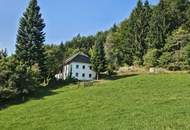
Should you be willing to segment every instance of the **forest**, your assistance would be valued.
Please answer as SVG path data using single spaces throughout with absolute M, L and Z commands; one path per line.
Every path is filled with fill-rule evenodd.
M 79 51 L 85 52 L 92 58 L 92 62 L 95 61 L 99 63 L 104 68 L 99 72 L 107 70 L 108 72 L 112 72 L 122 66 L 131 66 L 133 65 L 151 67 L 160 67 L 165 68 L 172 71 L 181 70 L 189 70 L 190 61 L 189 57 L 190 53 L 190 2 L 187 0 L 160 0 L 159 5 L 150 5 L 147 0 L 144 3 L 140 0 L 139 0 L 135 8 L 132 12 L 130 16 L 118 24 L 114 24 L 113 27 L 106 31 L 99 31 L 96 35 L 92 36 L 80 36 L 80 34 L 75 37 L 70 41 L 68 41 L 59 45 L 47 45 L 48 50 L 58 50 L 52 52 L 56 52 L 61 51 L 57 55 L 64 52 L 64 57 L 66 58 L 74 54 Z M 97 59 L 98 56 L 100 60 L 94 60 Z M 62 61 L 61 58 L 57 61 Z
M 150 5 L 148 1 L 143 2 L 139 0 L 138 1 L 136 6 L 129 17 L 117 24 L 114 24 L 109 30 L 97 32 L 95 35 L 87 36 L 82 36 L 79 34 L 71 40 L 64 43 L 56 44 L 45 44 L 45 33 L 43 30 L 46 26 L 42 17 L 37 0 L 31 0 L 26 10 L 20 20 L 16 43 L 16 53 L 8 57 L 6 50 L 0 50 L 0 101 L 2 101 L 20 96 L 23 96 L 32 93 L 41 86 L 48 86 L 50 83 L 55 81 L 54 75 L 60 72 L 63 65 L 63 61 L 72 55 L 80 51 L 89 55 L 94 69 L 98 75 L 104 72 L 108 72 L 108 76 L 118 69 L 123 66 L 143 66 L 148 68 L 153 67 L 159 67 L 174 71 L 190 70 L 190 4 L 189 0 L 160 0 L 159 5 Z

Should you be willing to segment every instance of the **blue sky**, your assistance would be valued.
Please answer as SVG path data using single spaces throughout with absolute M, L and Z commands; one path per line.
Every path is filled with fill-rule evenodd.
M 78 34 L 85 35 L 95 34 L 98 31 L 109 29 L 114 23 L 118 23 L 124 19 L 128 17 L 134 7 L 135 7 L 137 0 L 39 0 L 39 4 L 41 8 L 41 12 L 45 21 L 46 25 L 45 31 L 46 33 L 46 43 L 58 43 L 66 41 L 71 39 Z M 0 17 L 1 15 L 0 24 L 0 48 L 7 48 L 9 53 L 14 53 L 17 29 L 18 29 L 19 20 L 28 4 L 29 0 L 0 0 Z M 148 0 L 152 4 L 156 4 L 160 0 Z

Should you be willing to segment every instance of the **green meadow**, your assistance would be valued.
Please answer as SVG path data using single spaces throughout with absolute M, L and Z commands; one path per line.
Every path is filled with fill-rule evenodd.
M 70 85 L 51 90 L 38 92 L 35 97 L 23 103 L 8 106 L 0 110 L 0 130 L 186 130 L 190 129 L 190 74 L 160 74 L 154 75 L 142 74 L 140 75 L 131 75 L 118 77 L 112 80 L 107 80 L 96 83 L 91 87 L 79 87 L 76 85 Z

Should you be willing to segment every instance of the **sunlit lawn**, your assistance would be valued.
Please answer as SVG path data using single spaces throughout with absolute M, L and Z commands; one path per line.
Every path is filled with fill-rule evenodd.
M 190 74 L 169 74 L 149 75 L 143 74 L 145 75 L 136 75 L 125 77 L 96 84 L 92 87 L 82 87 L 78 88 L 77 86 L 73 85 L 68 86 L 51 91 L 48 96 L 36 99 L 32 99 L 22 104 L 14 105 L 7 107 L 0 111 L 0 130 L 129 130 L 183 130 L 190 129 Z

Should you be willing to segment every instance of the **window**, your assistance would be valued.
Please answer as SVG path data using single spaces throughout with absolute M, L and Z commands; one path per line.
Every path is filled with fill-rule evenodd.
M 85 69 L 85 65 L 83 65 L 83 69 Z
M 79 75 L 79 73 L 76 73 L 75 76 L 78 77 Z
M 92 66 L 89 66 L 89 69 L 92 70 Z
M 77 70 L 79 67 L 79 65 L 76 65 Z
M 93 77 L 92 76 L 92 74 L 89 74 L 89 78 Z
M 83 72 L 82 77 L 85 77 L 85 73 L 84 74 Z

